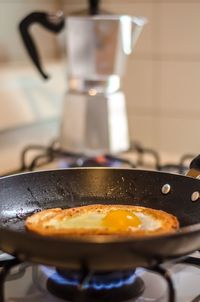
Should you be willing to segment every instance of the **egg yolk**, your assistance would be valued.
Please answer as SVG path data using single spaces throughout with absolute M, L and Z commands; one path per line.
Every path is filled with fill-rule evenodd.
M 108 214 L 103 218 L 103 222 L 102 220 L 104 226 L 109 228 L 121 230 L 128 230 L 129 227 L 139 227 L 141 224 L 141 220 L 133 213 L 127 210 L 112 210 L 108 212 Z

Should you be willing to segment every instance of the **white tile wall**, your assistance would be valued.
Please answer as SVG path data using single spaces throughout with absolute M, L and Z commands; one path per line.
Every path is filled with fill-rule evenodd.
M 160 29 L 160 35 L 158 43 L 158 49 L 162 55 L 169 55 L 174 56 L 178 59 L 179 56 L 185 58 L 192 59 L 192 57 L 196 55 L 200 59 L 200 37 L 199 33 L 200 23 L 200 1 L 195 1 L 190 0 L 186 1 L 160 1 L 159 7 L 160 7 L 159 23 Z
M 154 1 L 148 0 L 134 1 L 115 1 L 104 1 L 105 7 L 113 8 L 116 13 L 120 12 L 147 16 L 149 21 L 141 36 L 136 47 L 135 52 L 131 55 L 130 62 L 125 79 L 124 87 L 127 97 L 127 105 L 129 116 L 130 131 L 132 139 L 141 140 L 141 142 L 150 147 L 157 148 L 161 151 L 171 153 L 178 153 L 182 154 L 186 152 L 197 153 L 200 151 L 200 142 L 197 136 L 198 128 L 200 131 L 200 37 L 199 33 L 200 23 L 200 1 L 184 0 L 173 1 L 161 0 Z
M 132 111 L 129 115 L 129 121 L 130 135 L 136 142 L 141 143 L 146 147 L 151 146 L 157 146 L 159 142 L 159 136 L 160 132 L 157 126 L 158 124 L 158 118 L 150 114 L 146 114 L 142 112 L 132 110 Z
M 186 153 L 193 154 L 199 153 L 200 148 L 199 135 L 200 124 L 200 120 L 198 116 L 195 117 L 191 115 L 187 117 L 167 116 L 160 116 L 157 122 L 157 126 L 159 130 L 158 136 L 159 142 L 158 140 L 158 145 L 162 147 L 161 150 L 168 153 L 177 153 L 182 154 Z
M 193 114 L 198 115 L 200 111 L 200 60 L 193 61 L 191 60 L 162 60 L 161 65 L 161 88 L 160 103 L 161 113 L 166 116 L 167 115 L 171 116 L 171 115 L 179 117 L 179 116 L 192 117 Z
M 126 94 L 131 138 L 141 142 L 148 147 L 158 148 L 159 151 L 174 153 L 198 153 L 200 149 L 200 141 L 197 136 L 200 126 L 200 0 L 102 0 L 102 7 L 117 14 L 124 13 L 134 15 L 145 15 L 149 20 L 142 33 L 134 52 L 128 59 L 127 72 L 123 82 L 123 88 Z M 15 26 L 19 19 L 31 10 L 36 9 L 54 10 L 59 7 L 67 13 L 86 7 L 86 0 L 46 0 L 40 1 L 26 0 L 0 0 L 0 58 L 7 59 L 24 60 L 29 67 L 30 61 L 26 56 L 17 36 Z M 58 51 L 56 45 L 55 38 L 51 35 L 38 28 L 35 28 L 40 36 L 38 40 L 42 41 L 41 48 L 44 59 L 57 55 Z M 10 23 L 8 28 L 2 31 L 5 27 L 9 19 Z
M 127 95 L 127 104 L 128 110 L 143 109 L 141 110 L 152 112 L 154 104 L 153 93 L 153 82 L 154 68 L 153 61 L 151 60 L 139 59 L 141 60 L 132 60 L 130 59 L 127 65 L 127 72 L 125 77 L 122 82 L 122 86 Z

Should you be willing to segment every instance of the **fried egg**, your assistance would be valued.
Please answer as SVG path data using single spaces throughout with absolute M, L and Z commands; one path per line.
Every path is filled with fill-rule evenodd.
M 56 209 L 48 209 L 34 214 L 26 219 L 25 223 L 27 230 L 38 233 L 42 235 L 59 235 L 63 236 L 72 235 L 119 235 L 136 236 L 161 234 L 176 231 L 179 227 L 179 223 L 176 217 L 166 212 L 149 208 L 126 205 L 101 205 L 99 204 L 95 205 L 91 205 L 67 209 L 54 208 Z

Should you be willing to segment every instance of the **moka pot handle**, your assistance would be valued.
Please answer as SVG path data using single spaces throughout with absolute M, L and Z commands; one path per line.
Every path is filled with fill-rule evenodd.
M 28 53 L 33 62 L 40 73 L 44 79 L 48 79 L 49 77 L 48 75 L 43 69 L 38 51 L 35 43 L 29 31 L 31 25 L 37 23 L 41 25 L 48 30 L 54 33 L 58 33 L 63 29 L 64 25 L 64 18 L 63 13 L 59 11 L 59 12 L 53 14 L 42 12 L 33 12 L 25 17 L 20 23 L 19 25 L 19 29 L 23 42 Z

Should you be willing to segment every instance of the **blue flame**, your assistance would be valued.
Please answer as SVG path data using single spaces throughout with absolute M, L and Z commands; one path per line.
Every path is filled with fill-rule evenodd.
M 120 288 L 126 285 L 131 285 L 135 280 L 136 276 L 135 272 L 131 272 L 130 275 L 128 275 L 118 278 L 114 278 L 113 276 L 113 279 L 105 280 L 103 276 L 102 279 L 97 276 L 92 277 L 90 281 L 82 286 L 86 289 L 93 289 L 98 291 L 103 290 L 110 290 L 116 288 Z M 42 269 L 45 274 L 48 278 L 50 278 L 55 281 L 55 283 L 59 284 L 63 286 L 71 286 L 76 287 L 80 286 L 80 277 L 78 274 L 74 273 L 72 276 L 68 277 L 64 277 L 58 273 L 53 269 L 48 267 L 42 266 Z

